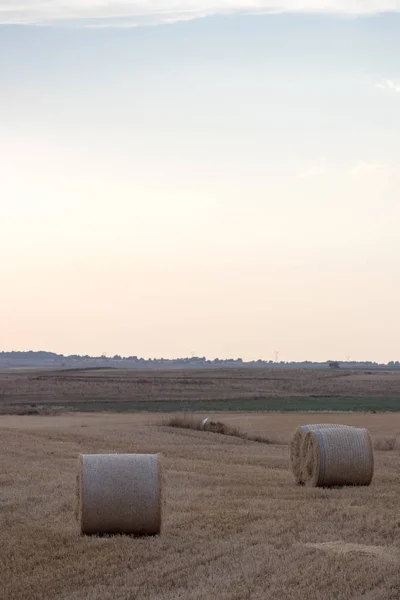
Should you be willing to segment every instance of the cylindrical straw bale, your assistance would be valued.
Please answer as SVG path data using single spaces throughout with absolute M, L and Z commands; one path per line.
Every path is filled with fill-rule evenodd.
M 307 485 L 316 487 L 345 485 L 366 486 L 371 483 L 374 470 L 374 456 L 371 438 L 367 429 L 349 428 L 337 429 L 327 428 L 307 432 L 304 442 L 304 451 L 305 459 L 303 476 Z
M 91 455 L 80 455 L 79 460 L 78 490 L 79 496 L 79 512 L 82 534 L 126 534 L 149 535 L 159 534 L 161 527 L 161 463 L 159 455 L 143 454 L 95 454 Z
M 337 424 L 311 424 L 298 427 L 295 432 L 292 439 L 290 449 L 290 466 L 296 482 L 298 484 L 304 484 L 303 470 L 304 466 L 304 440 L 308 431 L 313 431 L 321 429 L 331 428 L 335 429 L 342 428 L 348 428 L 349 426 Z

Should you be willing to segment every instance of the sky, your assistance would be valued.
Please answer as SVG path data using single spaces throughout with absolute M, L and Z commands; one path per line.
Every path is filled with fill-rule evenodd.
M 277 350 L 281 360 L 400 360 L 400 170 L 400 0 L 284 0 L 266 1 L 206 0 L 198 1 L 0 0 L 0 350 L 46 350 L 64 353 L 134 355 L 165 358 L 195 355 L 213 358 L 273 359 Z

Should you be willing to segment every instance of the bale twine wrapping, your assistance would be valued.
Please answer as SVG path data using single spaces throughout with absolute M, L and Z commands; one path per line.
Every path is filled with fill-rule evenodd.
M 360 486 L 366 486 L 371 483 L 374 470 L 374 458 L 372 442 L 369 432 L 365 429 L 350 428 L 328 428 L 310 431 L 306 434 L 304 442 L 304 451 L 305 459 L 303 475 L 306 485 L 317 487 L 345 485 Z
M 290 467 L 295 479 L 296 483 L 301 485 L 304 484 L 303 470 L 304 466 L 304 443 L 305 437 L 308 431 L 313 431 L 321 429 L 331 428 L 335 429 L 342 428 L 349 428 L 349 426 L 337 424 L 331 424 L 316 424 L 304 425 L 297 428 L 293 436 L 290 447 Z
M 161 463 L 159 455 L 143 454 L 94 454 L 92 455 L 80 455 L 79 460 L 78 489 L 78 510 L 82 534 L 126 534 L 149 535 L 159 534 L 161 527 Z

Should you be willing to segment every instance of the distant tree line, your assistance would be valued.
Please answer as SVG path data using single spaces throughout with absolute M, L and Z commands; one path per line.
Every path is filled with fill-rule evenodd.
M 333 369 L 348 368 L 365 368 L 374 369 L 381 368 L 400 369 L 400 361 L 391 361 L 386 364 L 369 361 L 344 361 L 330 360 L 321 362 L 305 361 L 292 362 L 264 360 L 245 361 L 241 358 L 215 359 L 194 356 L 171 359 L 159 358 L 143 358 L 133 355 L 124 357 L 117 354 L 109 357 L 105 355 L 94 356 L 74 354 L 66 355 L 45 351 L 7 351 L 0 352 L 0 368 L 15 367 L 37 367 L 44 366 L 64 368 L 70 366 L 77 367 L 154 368 L 160 369 L 177 368 L 226 368 L 241 367 L 306 368 L 329 368 Z

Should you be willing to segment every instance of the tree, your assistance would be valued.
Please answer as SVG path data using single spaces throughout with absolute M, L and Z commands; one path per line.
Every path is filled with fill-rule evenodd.
M 340 365 L 338 361 L 328 361 L 328 366 L 331 368 L 335 369 L 339 369 L 340 367 Z

